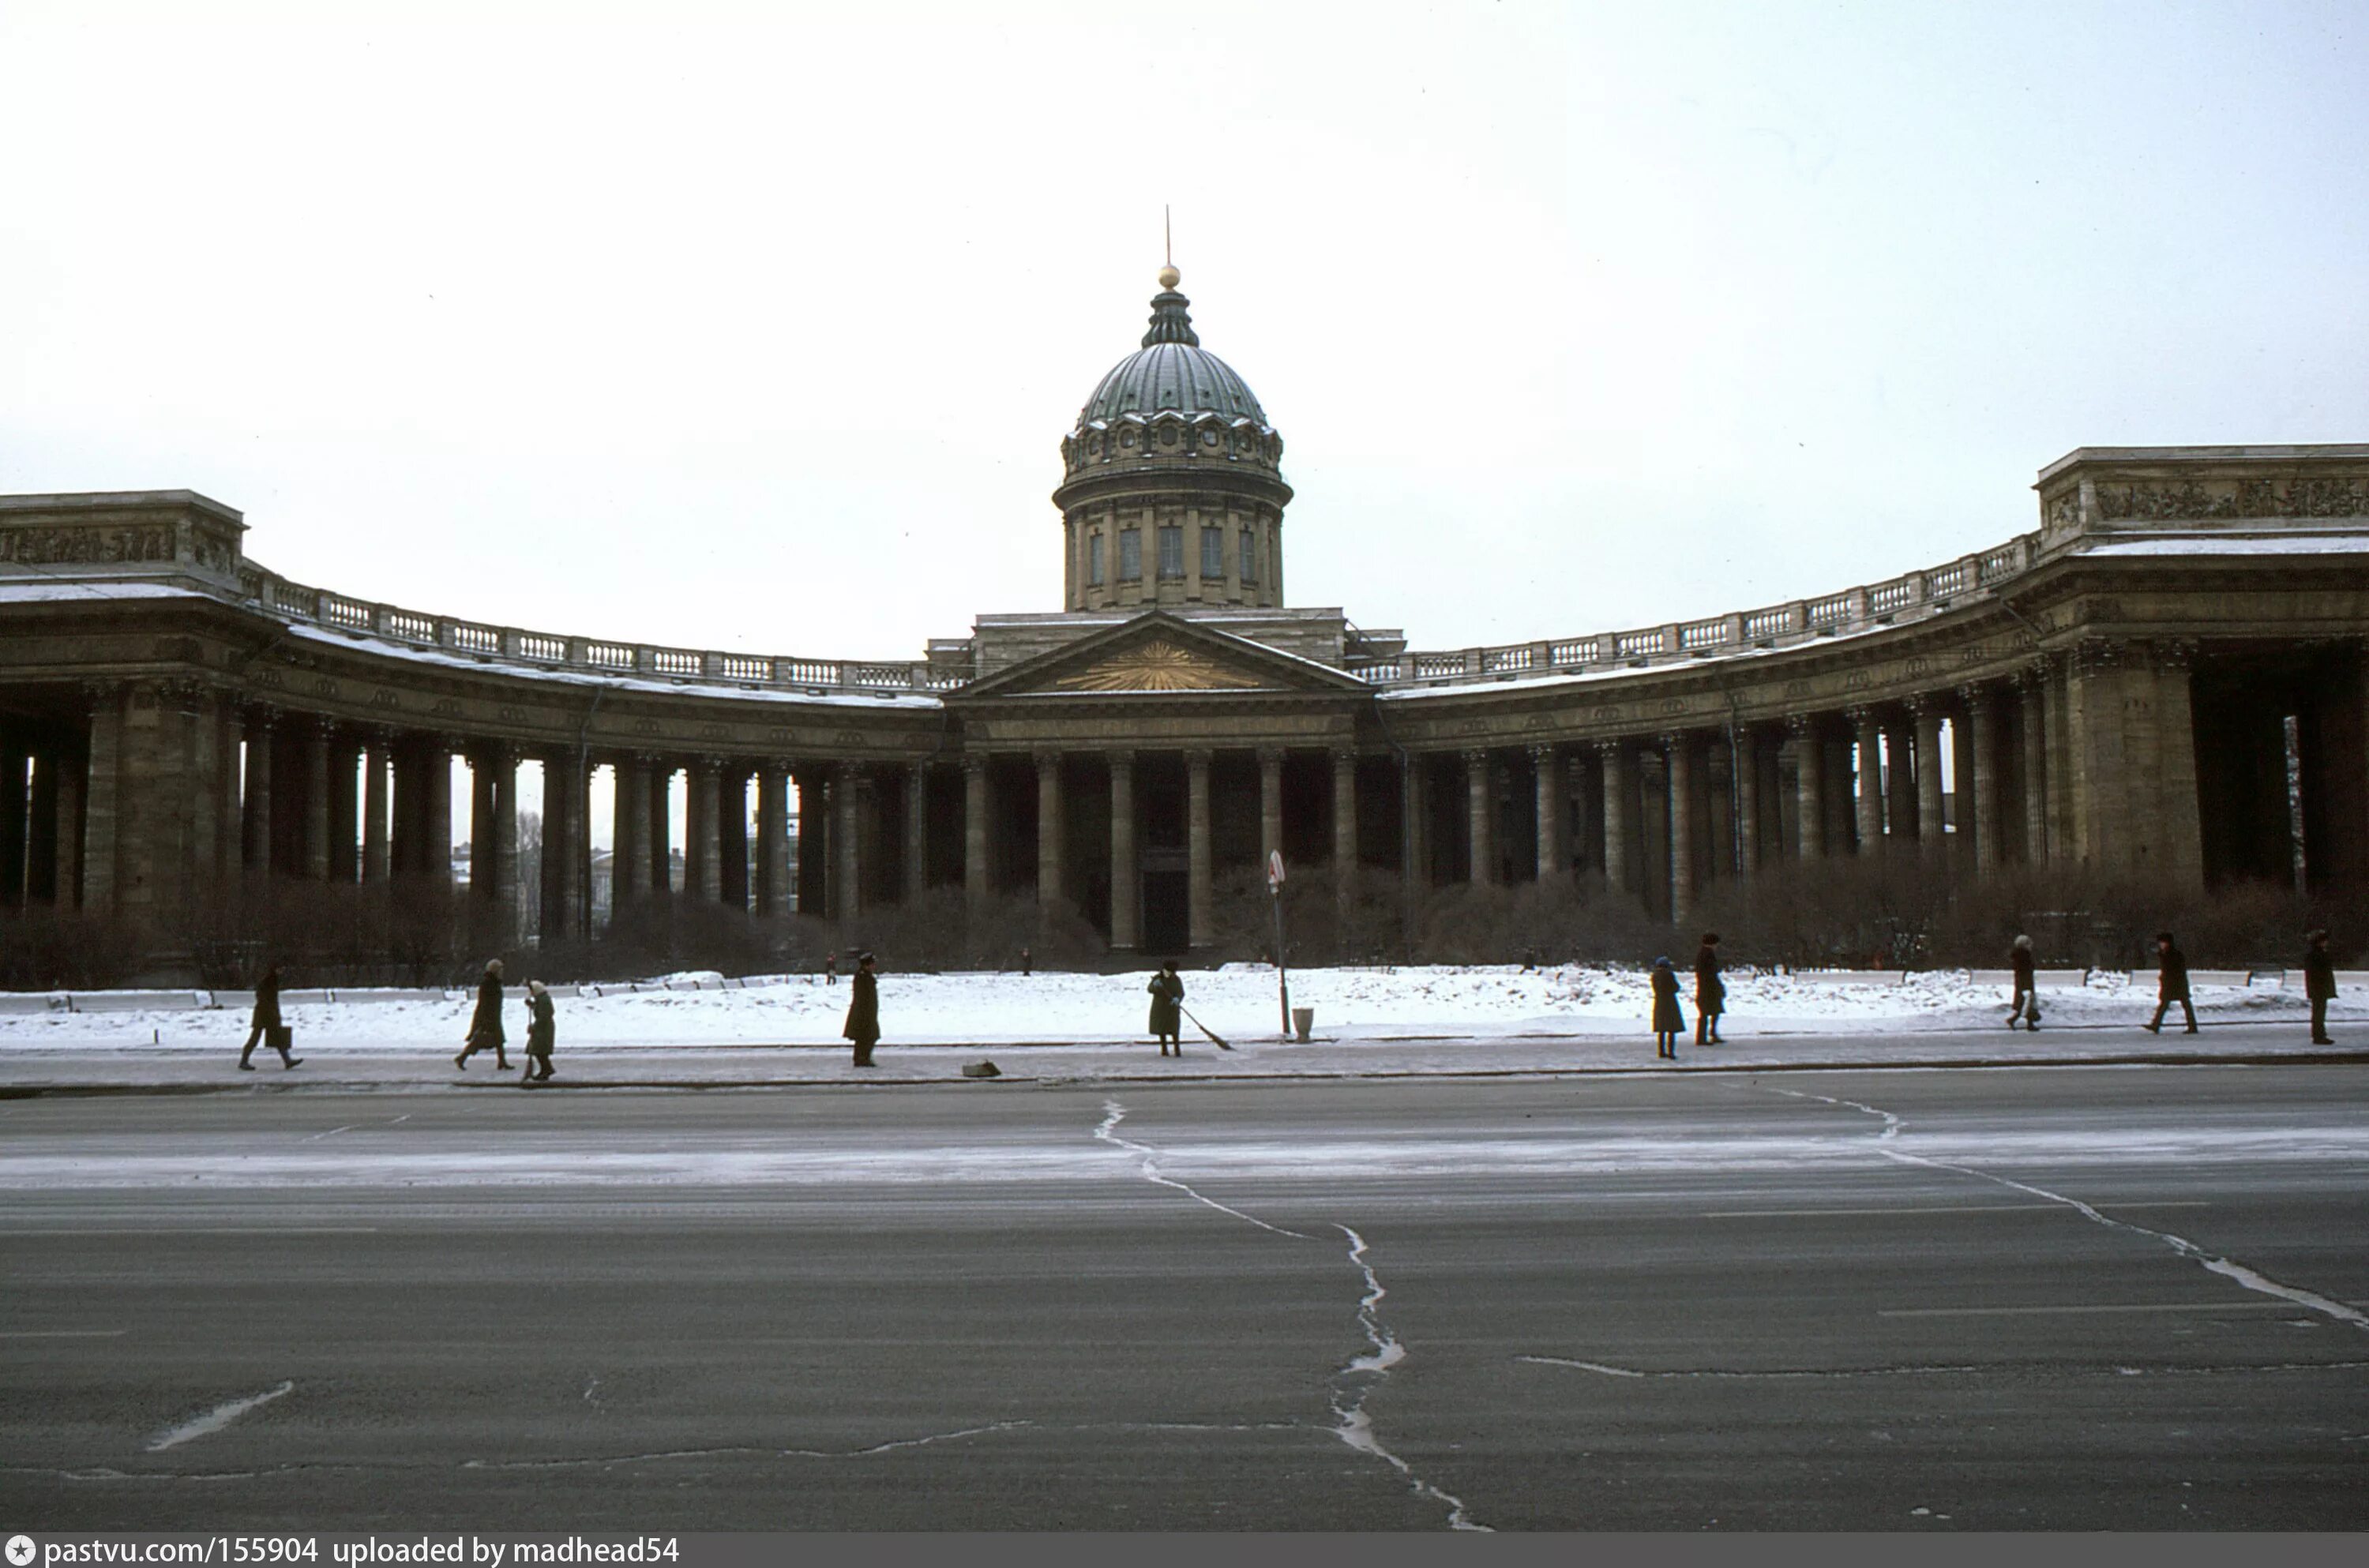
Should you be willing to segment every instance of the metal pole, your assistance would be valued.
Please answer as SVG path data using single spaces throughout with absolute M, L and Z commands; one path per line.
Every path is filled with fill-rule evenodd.
M 1274 910 L 1276 962 L 1278 973 L 1279 999 L 1283 1037 L 1288 1041 L 1292 1035 L 1287 968 L 1283 943 L 1283 924 L 1280 905 L 1280 884 L 1271 884 L 1271 898 Z

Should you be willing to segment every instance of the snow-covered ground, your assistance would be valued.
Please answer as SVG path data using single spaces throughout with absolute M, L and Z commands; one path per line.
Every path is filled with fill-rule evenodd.
M 1412 967 L 1296 970 L 1289 978 L 1292 1005 L 1315 1010 L 1315 1039 L 1337 1043 L 1551 1038 L 1650 1039 L 1648 983 L 1642 971 L 1577 967 Z M 1120 1044 L 1145 1040 L 1148 972 L 1117 975 L 977 973 L 904 975 L 889 972 L 880 979 L 882 1022 L 887 1044 Z M 692 989 L 700 976 L 672 976 L 673 987 L 555 992 L 560 1049 L 836 1044 L 851 987 L 800 976 L 730 989 Z M 1732 1039 L 1918 1034 L 2000 1027 L 2006 987 L 1961 970 L 1909 977 L 1730 976 L 1723 1033 Z M 0 1053 L 109 1046 L 234 1050 L 246 1032 L 246 997 L 223 995 L 221 1007 L 200 1007 L 197 997 L 94 993 L 0 1016 Z M 292 992 L 283 1011 L 301 1045 L 455 1050 L 473 1008 L 468 995 L 355 991 L 328 1003 Z M 1213 1031 L 1235 1042 L 1275 1041 L 1282 1031 L 1275 970 L 1261 965 L 1185 973 L 1186 1007 Z M 2043 1031 L 2135 1025 L 2153 1009 L 2154 976 L 2103 973 L 2043 989 Z M 2198 984 L 2196 1004 L 2208 1021 L 2304 1023 L 2308 1011 L 2291 976 L 2289 985 Z M 2369 992 L 2352 987 L 2331 1012 L 2339 1022 L 2369 1016 Z M 508 1027 L 514 1041 L 524 1038 L 523 987 L 511 986 Z M 1691 977 L 1681 975 L 1686 1011 L 1692 1021 Z

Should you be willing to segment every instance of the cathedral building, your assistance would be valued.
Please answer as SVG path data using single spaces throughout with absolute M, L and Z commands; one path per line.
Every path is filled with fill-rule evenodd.
M 1951 877 L 2074 866 L 2189 892 L 2303 873 L 2318 892 L 2369 889 L 2369 445 L 2077 449 L 2039 471 L 2033 526 L 1900 577 L 1711 617 L 1428 651 L 1288 597 L 1285 441 L 1242 374 L 1203 346 L 1173 269 L 1163 270 L 1142 341 L 1097 382 L 1060 444 L 1061 611 L 990 614 L 903 663 L 653 647 L 616 625 L 592 635 L 474 623 L 278 577 L 253 559 L 239 512 L 189 491 L 0 497 L 0 905 L 85 911 L 135 932 L 150 975 L 188 976 L 200 933 L 299 883 L 450 889 L 455 840 L 474 847 L 466 899 L 498 944 L 532 903 L 546 940 L 590 931 L 592 800 L 603 791 L 614 817 L 608 885 L 619 906 L 662 893 L 679 853 L 681 899 L 824 917 L 858 934 L 865 915 L 953 887 L 977 909 L 1016 895 L 1083 917 L 1117 954 L 1187 955 L 1212 943 L 1215 888 L 1279 861 L 1345 906 L 1381 884 L 1407 909 L 1454 884 L 1564 883 L 1682 924 L 1712 886 L 1832 857 L 1915 856 Z M 517 773 L 539 761 L 545 800 L 537 885 L 518 879 Z M 453 759 L 471 772 L 467 821 L 453 821 Z

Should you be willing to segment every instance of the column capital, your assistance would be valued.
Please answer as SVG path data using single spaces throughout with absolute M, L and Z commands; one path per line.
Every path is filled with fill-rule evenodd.
M 1040 775 L 1058 773 L 1064 760 L 1064 753 L 1057 749 L 1043 748 L 1035 750 L 1032 753 L 1033 761 Z
M 1845 711 L 1845 717 L 1855 726 L 1863 728 L 1875 726 L 1879 721 L 1877 709 L 1872 704 L 1861 704 L 1848 707 Z
M 1359 752 L 1353 747 L 1336 746 L 1328 749 L 1328 755 L 1335 770 L 1355 767 L 1359 758 Z
M 1528 754 L 1535 764 L 1543 765 L 1554 760 L 1560 749 L 1551 743 L 1532 743 L 1526 748 Z
M 1491 754 L 1489 749 L 1478 747 L 1465 748 L 1461 752 L 1462 760 L 1469 768 L 1484 768 L 1489 764 Z
M 1211 764 L 1214 751 L 1207 748 L 1185 749 L 1183 755 L 1189 770 L 1206 772 Z
M 2151 643 L 2150 650 L 2157 669 L 2167 670 L 2186 670 L 2192 668 L 2199 647 L 2198 640 L 2187 638 L 2157 638 Z
M 1131 771 L 1137 760 L 1134 749 L 1116 749 L 1104 753 L 1106 765 L 1114 771 Z
M 2014 671 L 2011 678 L 2018 687 L 2026 691 L 2037 689 L 2044 683 L 2062 661 L 2060 656 L 2053 653 L 2043 653 L 2035 656 Z
M 1263 745 L 1254 749 L 1256 758 L 1262 769 L 1279 768 L 1285 760 L 1285 748 L 1273 745 Z
M 2073 669 L 2077 672 L 2117 667 L 2123 663 L 2132 647 L 2125 639 L 2096 636 L 2083 638 L 2072 651 Z
M 1913 720 L 1938 714 L 1940 704 L 1933 693 L 1922 692 L 1914 692 L 1904 698 L 1902 704 Z
M 1621 738 L 1598 739 L 1594 744 L 1601 758 L 1608 763 L 1617 759 L 1626 743 Z
M 1994 695 L 1986 683 L 1969 682 L 1956 688 L 1957 696 L 1970 713 L 1987 712 L 1993 704 Z
M 1817 715 L 1811 714 L 1790 714 L 1785 716 L 1784 723 L 1789 734 L 1797 738 L 1805 738 L 1814 735 L 1817 727 Z
M 958 765 L 967 780 L 983 778 L 990 765 L 990 758 L 982 753 L 966 752 L 959 757 Z

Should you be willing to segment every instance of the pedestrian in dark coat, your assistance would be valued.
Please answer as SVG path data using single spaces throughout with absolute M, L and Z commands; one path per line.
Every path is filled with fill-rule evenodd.
M 1723 1013 L 1724 992 L 1718 950 L 1720 939 L 1716 932 L 1704 933 L 1694 962 L 1695 1001 L 1698 1011 L 1695 1043 L 1700 1046 L 1722 1044 L 1717 1032 L 1719 1016 Z
M 1152 998 L 1149 1016 L 1149 1030 L 1159 1038 L 1162 1058 L 1173 1054 L 1181 1059 L 1181 1002 L 1185 994 L 1184 987 L 1173 964 L 1164 963 L 1146 987 Z
M 2008 1025 L 2012 1031 L 2020 1018 L 2025 1021 L 2028 1032 L 2036 1031 L 2040 1012 L 2037 997 L 2035 964 L 2031 938 L 2020 934 L 2015 938 L 2010 955 L 2013 986 L 2010 1007 L 2007 1020 Z
M 300 1063 L 303 1059 L 292 1057 L 280 1012 L 279 998 L 282 980 L 277 964 L 269 966 L 257 986 L 250 1031 L 241 1053 L 238 1065 L 241 1070 L 253 1070 L 250 1059 L 258 1043 L 266 1043 L 280 1055 L 285 1070 Z
M 1665 955 L 1656 959 L 1650 979 L 1654 1000 L 1653 1025 L 1657 1040 L 1657 1057 L 1676 1059 L 1676 1039 L 1687 1027 L 1679 1004 L 1677 981 L 1670 959 Z
M 2159 961 L 2158 1004 L 2150 1022 L 2144 1026 L 2149 1033 L 2157 1033 L 2169 1005 L 2176 1001 L 2181 1006 L 2186 1021 L 2186 1034 L 2197 1033 L 2197 1025 L 2190 993 L 2187 965 L 2170 933 L 2163 932 L 2156 936 Z
M 521 1081 L 521 1088 L 553 1077 L 552 1058 L 555 1036 L 555 1023 L 554 1004 L 545 986 L 539 980 L 531 980 L 528 985 L 529 1033 L 526 1047 L 528 1059 L 526 1070 Z
M 878 1014 L 877 980 L 873 954 L 862 953 L 853 980 L 853 997 L 841 1034 L 853 1044 L 853 1066 L 860 1068 L 874 1067 L 873 1051 L 881 1036 Z
M 502 975 L 504 967 L 498 958 L 487 963 L 477 991 L 476 1002 L 463 1051 L 454 1058 L 456 1068 L 465 1070 L 467 1059 L 481 1049 L 490 1048 L 497 1054 L 497 1070 L 509 1070 L 506 1054 L 506 1037 L 502 1019 L 503 999 Z
M 2329 933 L 2324 929 L 2309 933 L 2304 964 L 2306 997 L 2311 1006 L 2311 1043 L 2323 1045 L 2334 1043 L 2327 1033 L 2326 1019 L 2328 1005 L 2337 995 L 2332 959 L 2329 947 Z

